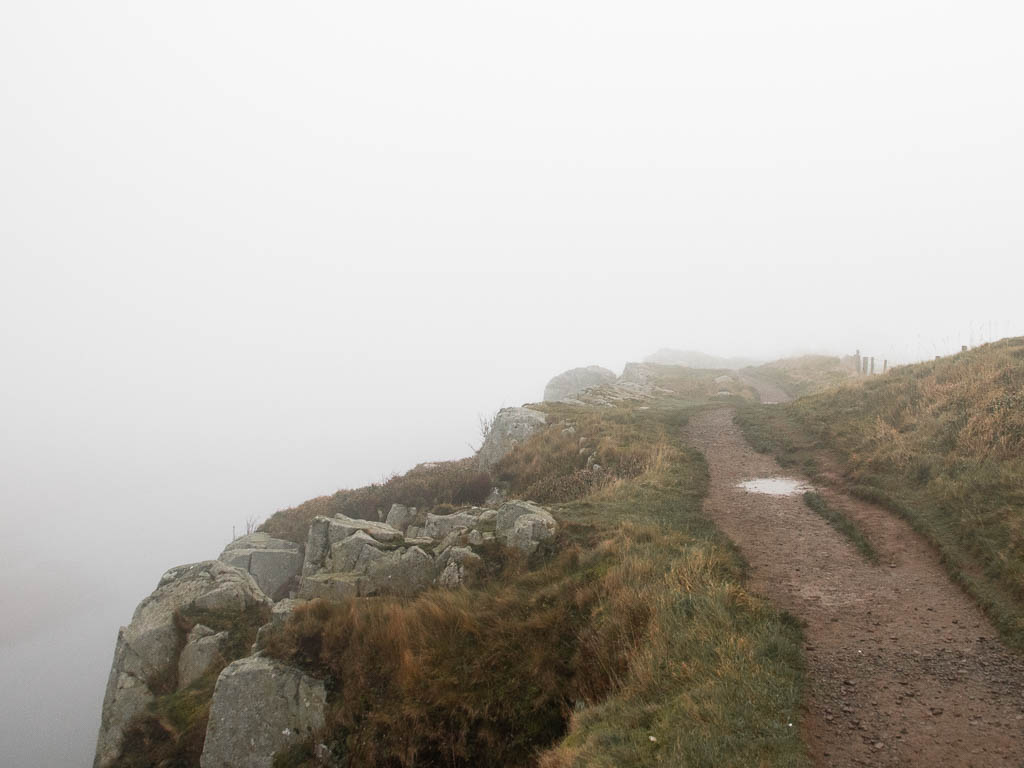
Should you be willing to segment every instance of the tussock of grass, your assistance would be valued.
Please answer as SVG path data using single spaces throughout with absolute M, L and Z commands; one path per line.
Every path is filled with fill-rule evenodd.
M 567 437 L 576 445 L 584 437 L 606 462 L 609 480 L 552 509 L 561 523 L 557 553 L 548 559 L 509 562 L 500 575 L 474 590 L 430 591 L 410 600 L 387 598 L 332 604 L 316 602 L 296 611 L 288 623 L 268 641 L 267 651 L 327 679 L 331 690 L 329 726 L 323 737 L 346 766 L 595 765 L 804 765 L 805 759 L 797 728 L 800 678 L 799 629 L 741 587 L 741 564 L 701 511 L 708 475 L 702 456 L 682 445 L 678 425 L 686 419 L 675 408 L 600 408 L 548 405 L 552 426 L 526 443 L 501 470 L 512 488 L 558 487 L 556 480 L 578 473 L 577 447 L 569 454 Z M 562 434 L 571 421 L 577 434 Z
M 845 469 L 847 483 L 854 493 L 900 514 L 935 544 L 952 576 L 966 587 L 984 607 L 1009 642 L 1024 649 L 1024 338 L 1009 339 L 936 361 L 897 368 L 889 373 L 770 409 L 749 409 L 741 424 L 755 445 L 777 453 L 782 461 L 799 462 L 804 455 L 829 450 Z
M 878 554 L 869 540 L 848 516 L 828 503 L 821 495 L 813 491 L 808 491 L 803 494 L 805 505 L 825 520 L 834 528 L 852 542 L 861 553 L 869 562 L 878 564 L 879 559 Z

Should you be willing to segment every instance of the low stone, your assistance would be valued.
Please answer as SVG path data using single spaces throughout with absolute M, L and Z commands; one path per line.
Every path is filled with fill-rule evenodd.
M 212 629 L 201 624 L 195 626 L 188 635 L 186 643 L 180 654 L 178 662 L 178 689 L 180 690 L 187 687 L 205 675 L 215 663 L 223 663 L 222 649 L 228 638 L 228 632 L 215 633 Z
M 393 594 L 403 596 L 413 596 L 431 584 L 435 576 L 434 558 L 415 545 L 402 552 L 394 551 L 370 564 L 365 575 L 359 577 L 359 595 Z
M 504 408 L 496 414 L 485 439 L 477 455 L 478 466 L 489 471 L 518 444 L 524 441 L 531 435 L 546 425 L 546 416 L 543 412 L 526 408 Z
M 325 564 L 325 569 L 331 572 L 365 572 L 370 563 L 384 555 L 381 543 L 361 530 L 332 545 L 329 556 Z
M 387 515 L 386 523 L 405 534 L 409 526 L 415 524 L 422 525 L 423 519 L 416 507 L 408 507 L 404 505 L 397 504 L 393 504 Z
M 438 586 L 453 588 L 465 584 L 472 574 L 474 569 L 482 562 L 481 557 L 467 547 L 450 547 L 442 552 L 437 561 L 439 572 L 437 579 Z
M 422 536 L 436 540 L 440 540 L 456 529 L 472 529 L 478 525 L 480 518 L 479 511 L 475 513 L 469 510 L 462 510 L 446 515 L 427 514 Z
M 496 531 L 497 538 L 506 546 L 515 548 L 532 555 L 541 545 L 547 545 L 554 539 L 557 528 L 557 523 L 547 510 L 532 502 L 516 501 L 504 504 L 498 512 Z
M 310 576 L 305 576 L 301 578 L 297 597 L 302 600 L 323 599 L 336 602 L 359 596 L 359 575 L 348 573 L 320 573 Z
M 543 513 L 547 514 L 547 510 L 533 502 L 516 500 L 507 502 L 501 506 L 497 512 L 494 531 L 499 535 L 511 530 L 516 520 L 523 515 Z
M 217 680 L 212 701 L 204 746 L 200 761 L 201 768 L 272 768 L 275 755 L 308 738 L 325 725 L 326 693 L 323 682 L 274 660 L 257 656 L 240 659 L 226 667 Z

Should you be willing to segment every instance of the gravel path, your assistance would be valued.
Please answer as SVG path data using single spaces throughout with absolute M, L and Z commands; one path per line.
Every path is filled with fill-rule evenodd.
M 753 452 L 734 423 L 732 409 L 717 409 L 695 415 L 686 430 L 691 443 L 704 452 L 710 465 L 711 489 L 705 507 L 720 528 L 738 545 L 751 565 L 750 588 L 804 621 L 808 675 L 804 735 L 816 766 L 1008 766 L 1024 768 L 1024 659 L 1003 647 L 992 626 L 965 593 L 951 583 L 932 549 L 900 519 L 876 507 L 823 490 L 821 494 L 855 520 L 882 556 L 880 565 L 869 564 L 846 539 L 805 506 L 800 496 L 776 497 L 748 492 L 735 487 L 740 481 L 786 474 L 771 457 Z

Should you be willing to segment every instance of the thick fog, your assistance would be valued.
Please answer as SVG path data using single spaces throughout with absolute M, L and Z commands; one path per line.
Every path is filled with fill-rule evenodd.
M 895 362 L 926 358 L 999 336 L 1022 333 L 1024 126 L 1022 12 L 1011 2 L 718 3 L 476 2 L 79 4 L 42 1 L 0 9 L 0 517 L 0 740 L 3 764 L 82 767 L 90 763 L 116 631 L 168 566 L 214 557 L 247 520 L 337 489 L 365 484 L 424 460 L 466 456 L 478 438 L 478 415 L 539 398 L 547 378 L 568 367 L 596 363 L 616 368 L 665 346 L 763 358 L 806 352 L 863 352 Z

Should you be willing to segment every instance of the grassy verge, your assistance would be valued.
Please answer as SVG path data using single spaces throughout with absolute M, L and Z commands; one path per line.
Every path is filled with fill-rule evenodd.
M 879 560 L 878 554 L 869 540 L 850 518 L 841 511 L 830 505 L 826 501 L 821 495 L 813 491 L 808 491 L 803 494 L 804 504 L 821 517 L 851 542 L 869 562 L 877 564 Z
M 670 396 L 659 402 L 602 408 L 547 404 L 550 427 L 517 448 L 496 471 L 511 490 L 529 490 L 548 503 L 561 525 L 556 553 L 526 562 L 510 559 L 500 574 L 473 589 L 431 590 L 411 600 L 385 598 L 330 604 L 317 601 L 299 610 L 267 646 L 268 652 L 329 680 L 331 712 L 324 740 L 345 766 L 611 766 L 801 766 L 807 763 L 797 724 L 802 680 L 799 627 L 742 588 L 742 562 L 700 510 L 709 479 L 703 457 L 680 442 L 685 412 Z M 303 764 L 301 751 L 291 763 Z
M 771 408 L 743 407 L 737 420 L 755 448 L 775 454 L 781 463 L 817 469 L 825 455 L 842 470 L 839 482 L 851 493 L 897 513 L 934 544 L 951 576 L 981 604 L 1009 644 L 1024 650 L 1024 339 L 1010 339 L 940 360 L 898 368 L 887 374 Z

